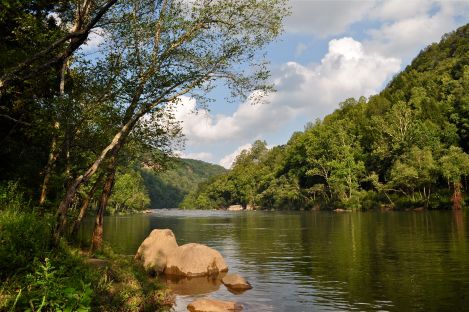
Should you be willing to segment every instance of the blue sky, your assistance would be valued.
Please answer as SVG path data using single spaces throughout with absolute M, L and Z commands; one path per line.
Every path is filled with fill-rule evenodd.
M 271 63 L 272 79 L 278 91 L 267 98 L 265 104 L 252 105 L 248 102 L 228 103 L 224 98 L 222 88 L 212 95 L 217 100 L 209 105 L 209 111 L 199 110 L 197 114 L 192 113 L 197 104 L 192 98 L 183 97 L 175 115 L 182 123 L 186 141 L 186 148 L 178 153 L 181 157 L 197 159 L 229 167 L 237 154 L 257 139 L 266 140 L 270 146 L 286 143 L 294 131 L 301 131 L 306 123 L 325 116 L 335 110 L 341 101 L 351 97 L 368 96 L 379 92 L 392 77 L 401 70 L 427 45 L 440 40 L 441 36 L 469 22 L 469 1 L 393 0 L 347 0 L 290 0 L 292 15 L 285 21 L 285 33 L 267 48 L 267 56 Z M 97 35 L 93 40 L 95 45 L 101 40 Z

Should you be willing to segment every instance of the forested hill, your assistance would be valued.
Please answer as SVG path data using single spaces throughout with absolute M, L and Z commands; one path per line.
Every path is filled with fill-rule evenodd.
M 435 208 L 461 208 L 467 195 L 469 167 L 469 23 L 452 33 L 443 36 L 441 42 L 430 45 L 419 54 L 406 69 L 395 77 L 381 93 L 370 98 L 348 99 L 340 104 L 340 108 L 320 121 L 308 124 L 303 132 L 294 133 L 286 145 L 267 149 L 265 142 L 257 141 L 250 150 L 244 151 L 237 159 L 231 171 L 199 186 L 197 190 L 186 197 L 182 205 L 186 208 L 211 208 L 234 204 L 253 205 L 269 209 L 368 209 L 380 207 L 384 209 Z
M 204 162 L 199 160 L 187 159 L 176 159 L 171 168 L 162 172 L 156 173 L 151 170 L 142 169 L 142 174 L 145 186 L 148 192 L 151 202 L 150 206 L 153 208 L 174 208 L 179 206 L 185 196 L 190 192 L 195 190 L 198 184 L 205 181 L 211 177 L 226 172 L 226 169 L 220 166 Z

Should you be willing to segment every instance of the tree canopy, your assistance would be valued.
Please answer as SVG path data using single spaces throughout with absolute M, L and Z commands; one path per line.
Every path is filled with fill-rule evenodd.
M 294 133 L 288 143 L 268 150 L 265 142 L 256 142 L 251 149 L 242 152 L 229 172 L 200 185 L 198 189 L 184 199 L 183 208 L 216 208 L 236 204 L 256 206 L 266 209 L 337 209 L 402 208 L 430 208 L 461 207 L 467 183 L 468 143 L 469 91 L 469 24 L 443 37 L 440 42 L 430 45 L 419 54 L 406 69 L 392 79 L 382 92 L 369 98 L 348 99 L 341 103 L 336 111 L 316 123 L 309 123 L 303 132 Z

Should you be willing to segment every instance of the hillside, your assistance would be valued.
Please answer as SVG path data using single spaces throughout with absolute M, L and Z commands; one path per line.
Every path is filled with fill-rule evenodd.
M 373 209 L 450 208 L 460 209 L 464 202 L 464 194 L 468 187 L 466 178 L 469 173 L 469 29 L 469 24 L 444 36 L 440 42 L 430 45 L 419 54 L 406 69 L 396 76 L 381 93 L 370 98 L 348 99 L 341 103 L 337 110 L 320 121 L 308 124 L 303 132 L 294 133 L 287 144 L 268 150 L 266 142 L 256 141 L 250 150 L 244 151 L 237 159 L 231 171 L 199 186 L 197 190 L 186 197 L 182 206 L 189 208 L 210 208 L 235 204 L 254 205 L 270 209 Z
M 152 208 L 174 208 L 179 206 L 183 199 L 189 192 L 194 191 L 199 183 L 203 182 L 212 177 L 226 172 L 226 169 L 220 166 L 193 159 L 176 159 L 171 168 L 165 171 L 156 173 L 147 169 L 142 169 L 142 174 L 145 186 L 149 194 Z

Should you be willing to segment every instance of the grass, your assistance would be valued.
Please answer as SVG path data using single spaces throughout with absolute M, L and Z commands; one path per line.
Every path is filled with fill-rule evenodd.
M 150 278 L 141 266 L 134 261 L 132 257 L 117 255 L 108 246 L 99 254 L 91 256 L 63 240 L 58 247 L 52 247 L 51 236 L 53 225 L 53 215 L 38 214 L 22 198 L 15 184 L 0 187 L 0 311 L 162 311 L 169 310 L 173 301 L 171 294 L 158 280 Z

